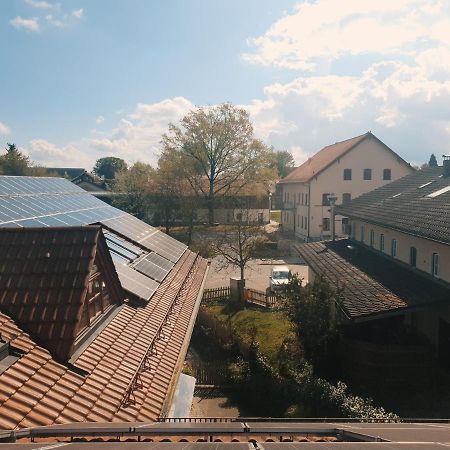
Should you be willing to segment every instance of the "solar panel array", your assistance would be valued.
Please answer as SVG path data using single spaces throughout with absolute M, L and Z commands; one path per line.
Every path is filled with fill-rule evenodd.
M 107 204 L 67 180 L 58 178 L 0 176 L 0 227 L 52 227 L 85 225 L 100 223 L 105 227 L 104 234 L 123 288 L 135 295 L 146 300 L 150 298 L 184 252 L 188 247 L 133 216 Z

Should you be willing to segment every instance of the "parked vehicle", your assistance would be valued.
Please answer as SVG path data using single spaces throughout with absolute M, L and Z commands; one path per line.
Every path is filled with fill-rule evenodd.
M 274 292 L 278 290 L 282 289 L 282 287 L 288 283 L 291 275 L 291 272 L 288 266 L 279 265 L 272 267 L 272 272 L 270 278 L 270 290 Z

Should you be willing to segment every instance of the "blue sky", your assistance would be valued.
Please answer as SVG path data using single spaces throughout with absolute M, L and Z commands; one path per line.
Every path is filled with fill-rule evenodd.
M 15 142 L 37 162 L 53 166 L 89 166 L 99 157 L 115 154 L 129 161 L 144 160 L 155 164 L 161 135 L 170 121 L 175 122 L 195 105 L 206 105 L 229 101 L 244 106 L 250 111 L 257 135 L 269 145 L 293 151 L 298 163 L 324 145 L 371 130 L 388 145 L 411 162 L 426 161 L 432 151 L 439 155 L 448 151 L 450 132 L 450 12 L 448 3 L 435 0 L 345 0 L 320 0 L 305 2 L 282 0 L 94 0 L 53 1 L 49 0 L 9 0 L 0 2 L 0 57 L 3 62 L 0 72 L 0 143 Z

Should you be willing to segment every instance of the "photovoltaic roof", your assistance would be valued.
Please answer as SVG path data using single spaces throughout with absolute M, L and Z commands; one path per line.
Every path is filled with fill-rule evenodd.
M 184 252 L 188 247 L 133 216 L 105 203 L 67 180 L 60 178 L 0 176 L 0 227 L 54 227 L 87 225 L 97 223 L 103 224 L 108 247 L 115 263 L 118 274 L 124 289 L 145 300 L 150 298 Z

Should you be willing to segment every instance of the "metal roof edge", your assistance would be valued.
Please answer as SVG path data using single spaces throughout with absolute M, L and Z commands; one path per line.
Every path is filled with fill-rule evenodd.
M 182 366 L 184 362 L 188 349 L 200 306 L 202 300 L 204 288 L 205 286 L 210 266 L 208 262 L 201 285 L 194 306 L 191 317 L 179 355 L 175 367 L 172 378 L 170 382 L 168 391 L 161 409 L 161 417 L 165 417 L 170 410 L 173 398 L 181 372 Z M 198 253 L 196 257 L 199 257 Z

